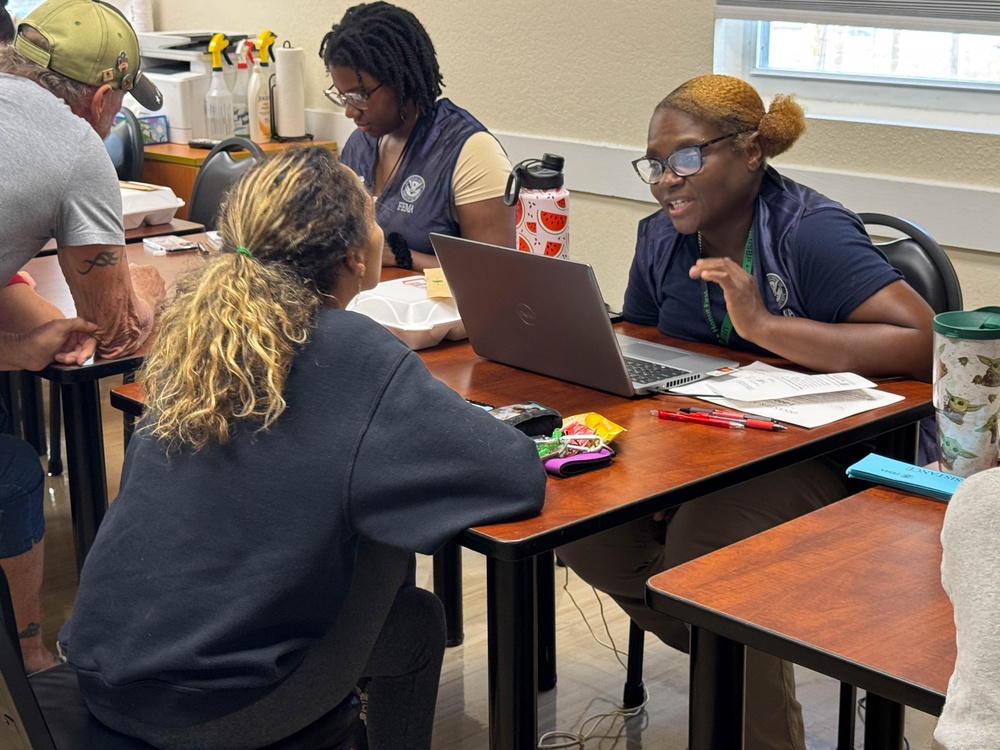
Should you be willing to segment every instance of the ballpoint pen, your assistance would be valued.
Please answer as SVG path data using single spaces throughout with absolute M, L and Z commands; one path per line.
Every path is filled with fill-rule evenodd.
M 683 415 L 695 419 L 710 420 L 720 420 L 733 422 L 748 428 L 769 431 L 782 431 L 788 428 L 783 425 L 769 420 L 750 417 L 742 418 L 728 416 L 718 413 L 693 412 Z
M 650 411 L 651 415 L 657 416 L 660 419 L 672 421 L 685 422 L 700 424 L 733 429 L 743 429 L 745 425 L 741 424 L 740 421 L 714 418 L 710 415 L 703 415 L 687 414 L 654 409 Z
M 777 420 L 761 416 L 715 408 L 697 407 L 685 407 L 678 410 L 685 413 L 706 413 L 716 417 L 736 419 L 754 419 L 771 422 L 776 422 Z

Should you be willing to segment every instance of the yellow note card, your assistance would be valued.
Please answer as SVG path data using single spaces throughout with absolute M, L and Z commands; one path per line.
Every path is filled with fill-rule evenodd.
M 443 273 L 441 268 L 429 268 L 424 271 L 428 298 L 433 298 L 437 297 L 444 298 L 451 298 L 452 294 Z

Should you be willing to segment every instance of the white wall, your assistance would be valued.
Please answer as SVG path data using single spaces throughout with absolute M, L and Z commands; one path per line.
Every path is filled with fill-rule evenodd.
M 715 4 L 707 0 L 628 0 L 545 3 L 529 0 L 458 2 L 454 0 L 397 0 L 421 18 L 435 44 L 446 85 L 444 94 L 468 109 L 494 131 L 597 144 L 612 144 L 640 154 L 644 149 L 646 128 L 655 103 L 682 81 L 712 69 Z M 987 208 L 1000 188 L 1000 136 L 810 119 L 809 130 L 781 162 L 802 170 L 835 170 L 905 183 L 910 179 L 979 190 Z M 329 84 L 317 53 L 322 36 L 353 2 L 305 0 L 282 4 L 260 0 L 153 0 L 157 29 L 239 29 L 255 34 L 265 27 L 306 50 L 306 107 L 327 108 L 320 91 Z M 594 264 L 608 303 L 620 306 L 638 219 L 656 210 L 653 203 L 574 191 L 571 200 L 571 256 Z M 963 248 L 951 252 L 963 284 L 967 308 L 1000 302 L 1000 255 Z M 1000 217 L 1000 198 L 993 211 L 976 209 L 987 239 Z M 910 215 L 933 235 L 949 232 L 922 216 Z M 567 162 L 567 179 L 572 189 L 572 172 L 589 166 Z M 873 209 L 845 201 L 858 212 Z M 990 249 L 1000 251 L 999 239 Z

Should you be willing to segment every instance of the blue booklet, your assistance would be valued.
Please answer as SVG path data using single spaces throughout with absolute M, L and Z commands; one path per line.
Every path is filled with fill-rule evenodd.
M 860 479 L 904 490 L 947 502 L 964 478 L 896 460 L 873 453 L 847 468 L 847 475 L 852 478 Z

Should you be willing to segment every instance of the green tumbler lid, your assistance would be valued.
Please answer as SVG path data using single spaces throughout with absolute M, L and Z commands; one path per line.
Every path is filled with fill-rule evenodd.
M 1000 307 L 991 306 L 969 311 L 954 311 L 937 314 L 933 320 L 933 328 L 934 332 L 950 338 L 982 340 L 1000 339 Z

